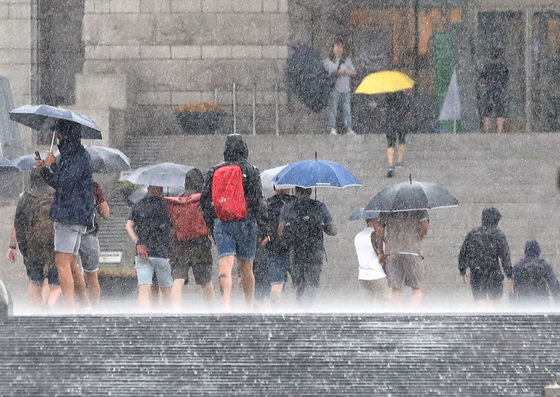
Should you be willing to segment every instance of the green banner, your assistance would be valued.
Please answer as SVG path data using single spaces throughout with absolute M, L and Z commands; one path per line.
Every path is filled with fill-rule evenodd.
M 432 40 L 434 48 L 434 61 L 436 76 L 436 85 L 438 104 L 438 115 L 441 110 L 446 96 L 453 72 L 455 61 L 452 38 L 450 32 L 435 32 L 432 37 Z M 454 122 L 444 120 L 439 122 L 443 132 L 454 132 Z M 460 131 L 460 120 L 455 127 L 456 131 Z

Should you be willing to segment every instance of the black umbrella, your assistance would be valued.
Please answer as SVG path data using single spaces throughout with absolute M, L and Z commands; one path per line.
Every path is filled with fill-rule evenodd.
M 410 181 L 398 183 L 385 188 L 375 195 L 365 208 L 367 210 L 374 210 L 382 212 L 396 212 L 416 210 L 423 210 L 440 208 L 457 207 L 459 204 L 457 199 L 446 190 L 438 185 L 433 183 L 413 181 Z
M 295 48 L 292 55 L 288 61 L 286 75 L 289 86 L 296 94 L 299 99 L 308 107 L 315 112 L 319 112 L 327 106 L 329 93 L 333 87 L 336 81 L 336 77 L 331 78 L 323 65 L 321 58 L 310 46 L 303 45 Z

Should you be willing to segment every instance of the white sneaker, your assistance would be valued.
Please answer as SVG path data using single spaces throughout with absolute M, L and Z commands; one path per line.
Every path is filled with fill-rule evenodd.
M 352 135 L 350 136 L 357 135 L 356 132 L 351 129 L 345 134 L 348 135 Z
M 330 134 L 331 135 L 338 135 L 338 133 L 337 133 L 336 129 L 332 128 L 331 127 Z

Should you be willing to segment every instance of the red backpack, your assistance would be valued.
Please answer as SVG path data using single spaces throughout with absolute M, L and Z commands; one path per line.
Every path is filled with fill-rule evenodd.
M 172 222 L 173 240 L 180 241 L 189 241 L 199 239 L 208 235 L 208 230 L 204 219 L 202 213 L 200 205 L 200 193 L 196 193 L 186 197 L 167 197 L 165 198 L 169 211 Z
M 232 221 L 244 219 L 247 213 L 247 205 L 244 192 L 242 171 L 240 165 L 229 165 L 218 168 L 214 173 L 212 185 L 212 200 L 217 217 L 222 221 Z

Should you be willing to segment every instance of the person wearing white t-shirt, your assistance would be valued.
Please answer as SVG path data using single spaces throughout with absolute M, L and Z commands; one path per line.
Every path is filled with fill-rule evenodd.
M 360 290 L 363 295 L 376 301 L 382 305 L 388 305 L 390 301 L 390 290 L 388 286 L 386 275 L 379 259 L 378 252 L 382 252 L 375 228 L 380 226 L 377 219 L 379 215 L 377 212 L 377 217 L 366 219 L 366 228 L 357 234 L 354 239 L 355 246 L 359 264 L 359 273 L 358 277 Z M 373 247 L 380 247 L 376 249 Z

